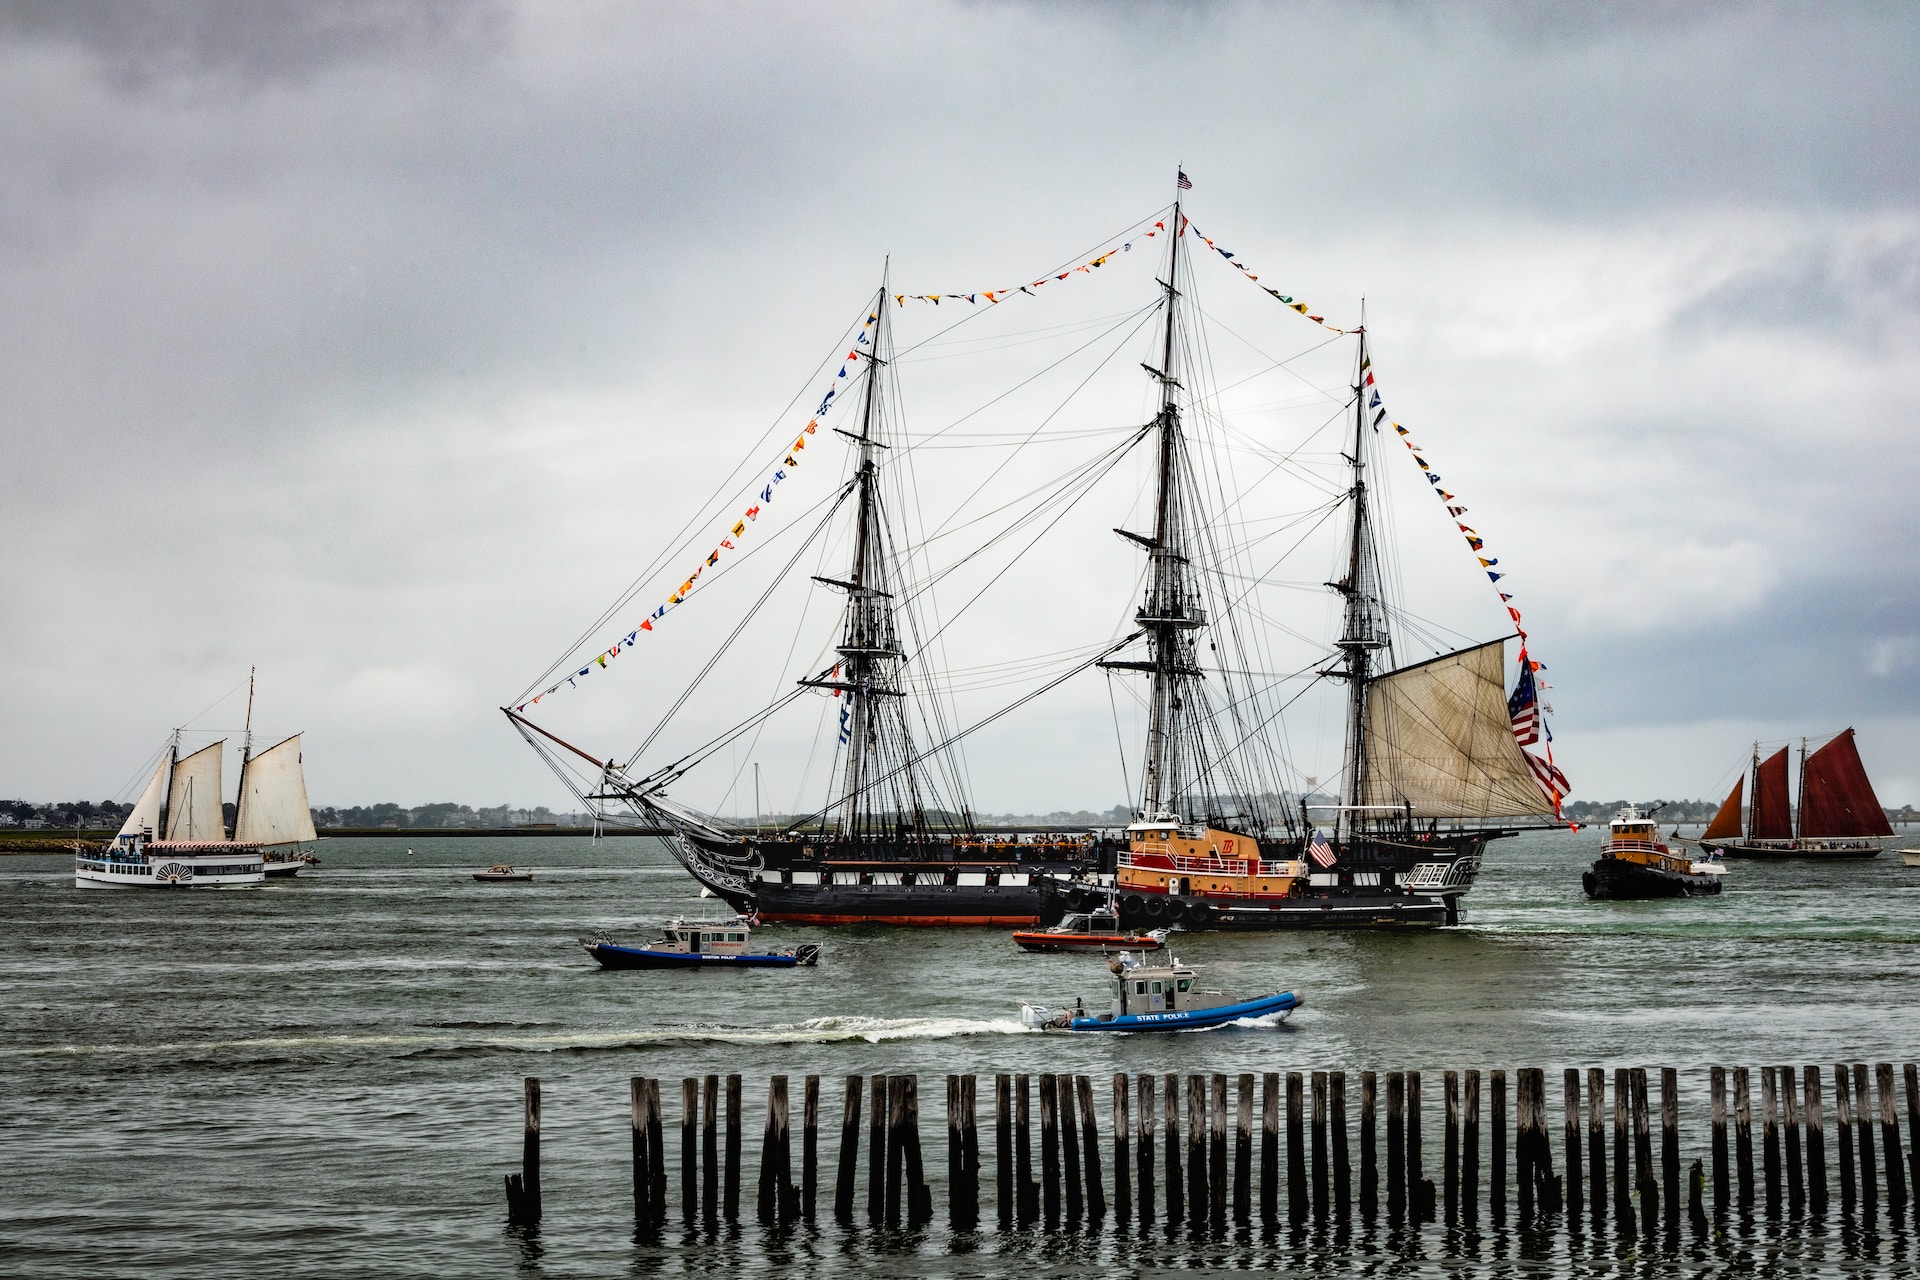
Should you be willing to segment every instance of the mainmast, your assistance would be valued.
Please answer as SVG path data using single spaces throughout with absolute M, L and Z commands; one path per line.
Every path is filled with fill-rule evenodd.
M 1177 395 L 1181 387 L 1176 371 L 1180 253 L 1183 229 L 1181 204 L 1177 197 L 1173 208 L 1164 307 L 1161 367 L 1142 366 L 1160 382 L 1161 398 L 1154 425 L 1157 447 L 1155 524 L 1151 539 L 1121 532 L 1147 549 L 1150 556 L 1149 586 L 1135 620 L 1146 633 L 1150 655 L 1147 664 L 1109 663 L 1113 666 L 1146 666 L 1151 679 L 1149 724 L 1142 797 L 1142 817 L 1151 820 L 1170 814 L 1190 820 L 1197 816 L 1173 811 L 1190 781 L 1179 720 L 1189 701 L 1188 686 L 1202 675 L 1196 661 L 1194 634 L 1207 620 L 1190 582 L 1189 517 L 1180 481 L 1185 447 Z
M 1337 673 L 1350 682 L 1346 744 L 1347 830 L 1351 839 L 1368 790 L 1368 756 L 1365 721 L 1372 652 L 1387 645 L 1385 621 L 1380 608 L 1380 573 L 1372 528 L 1366 475 L 1367 401 L 1370 367 L 1363 317 L 1359 338 L 1352 451 L 1349 455 L 1353 516 L 1346 577 L 1333 585 L 1346 599 L 1343 633 L 1335 646 L 1342 651 L 1347 666 Z

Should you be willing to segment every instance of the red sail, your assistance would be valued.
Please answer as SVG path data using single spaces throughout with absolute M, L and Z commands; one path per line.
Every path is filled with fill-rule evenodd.
M 1854 733 L 1851 727 L 1805 759 L 1801 807 L 1802 836 L 1809 837 L 1859 837 L 1888 836 L 1894 834 L 1867 777 L 1854 742 Z
M 1754 777 L 1753 816 L 1751 838 L 1759 840 L 1791 840 L 1793 836 L 1788 785 L 1788 749 L 1783 748 L 1756 766 Z
M 1745 778 L 1737 778 L 1734 787 L 1701 837 L 1702 841 L 1739 837 L 1742 833 L 1742 803 Z

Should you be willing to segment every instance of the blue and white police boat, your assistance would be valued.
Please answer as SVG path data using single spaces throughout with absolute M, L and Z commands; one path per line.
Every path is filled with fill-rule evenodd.
M 1245 1000 L 1224 991 L 1200 986 L 1197 971 L 1172 956 L 1149 964 L 1130 953 L 1123 953 L 1108 965 L 1119 988 L 1107 1011 L 1095 1013 L 1077 998 L 1071 1008 L 1023 1004 L 1020 1017 L 1024 1026 L 1045 1031 L 1092 1032 L 1176 1031 L 1206 1029 L 1257 1018 L 1281 1021 L 1304 1002 L 1299 992 L 1283 991 Z

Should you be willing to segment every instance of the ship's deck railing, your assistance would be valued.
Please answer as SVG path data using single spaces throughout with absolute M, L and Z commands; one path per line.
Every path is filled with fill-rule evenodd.
M 1134 852 L 1130 850 L 1119 853 L 1119 865 L 1126 867 L 1157 867 L 1163 861 L 1172 865 L 1173 869 L 1186 873 L 1250 876 L 1258 875 L 1279 876 L 1298 874 L 1296 862 L 1284 860 L 1275 861 L 1212 857 L 1196 857 L 1172 854 L 1163 845 Z
M 1612 839 L 1606 847 L 1612 851 L 1634 851 L 1664 854 L 1683 858 L 1687 856 L 1683 853 L 1678 853 L 1663 844 L 1653 841 L 1630 839 Z

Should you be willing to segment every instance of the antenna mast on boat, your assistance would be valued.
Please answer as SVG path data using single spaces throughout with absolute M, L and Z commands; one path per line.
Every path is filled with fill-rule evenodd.
M 1335 672 L 1349 681 L 1346 765 L 1348 795 L 1347 832 L 1352 839 L 1367 791 L 1368 758 L 1365 721 L 1372 652 L 1387 645 L 1385 625 L 1379 609 L 1380 575 L 1366 479 L 1367 395 L 1370 372 L 1363 300 L 1354 390 L 1355 418 L 1350 467 L 1353 516 L 1346 577 L 1333 585 L 1346 599 L 1343 633 L 1335 646 L 1344 653 L 1345 669 Z

